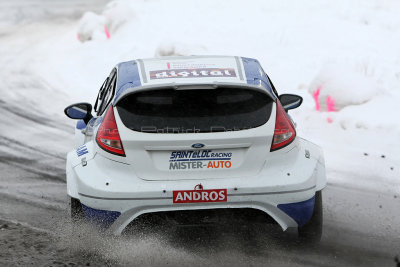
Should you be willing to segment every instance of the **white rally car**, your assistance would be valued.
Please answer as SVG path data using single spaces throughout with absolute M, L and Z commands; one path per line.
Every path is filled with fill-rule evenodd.
M 299 237 L 320 239 L 322 231 L 322 200 L 321 191 L 326 185 L 324 159 L 322 151 L 318 146 L 297 136 L 294 124 L 287 114 L 288 110 L 300 106 L 302 98 L 296 95 L 278 95 L 272 83 L 256 59 L 241 57 L 216 56 L 192 56 L 188 57 L 168 57 L 156 59 L 140 59 L 118 64 L 104 82 L 98 94 L 92 116 L 92 106 L 87 103 L 74 104 L 65 109 L 65 114 L 72 119 L 79 119 L 76 128 L 76 148 L 68 154 L 66 167 L 68 194 L 71 199 L 71 213 L 74 218 L 84 215 L 89 221 L 102 225 L 115 234 L 119 234 L 133 221 L 146 214 L 172 214 L 187 211 L 200 211 L 204 212 L 253 210 L 268 215 L 285 230 L 289 227 L 298 227 Z

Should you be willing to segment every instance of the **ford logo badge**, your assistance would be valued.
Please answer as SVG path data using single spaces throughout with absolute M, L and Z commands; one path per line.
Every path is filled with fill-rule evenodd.
M 200 143 L 196 143 L 191 146 L 193 148 L 202 148 L 206 145 Z

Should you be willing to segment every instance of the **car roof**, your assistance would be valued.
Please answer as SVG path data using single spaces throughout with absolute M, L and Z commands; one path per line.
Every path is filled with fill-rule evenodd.
M 168 57 L 144 59 L 138 59 L 126 62 L 119 63 L 117 66 L 118 74 L 114 104 L 125 94 L 134 92 L 144 88 L 159 88 L 184 86 L 207 85 L 217 86 L 220 85 L 227 85 L 241 87 L 255 87 L 259 89 L 267 91 L 268 94 L 275 98 L 271 85 L 268 79 L 259 63 L 256 59 L 234 56 L 176 56 L 174 57 Z

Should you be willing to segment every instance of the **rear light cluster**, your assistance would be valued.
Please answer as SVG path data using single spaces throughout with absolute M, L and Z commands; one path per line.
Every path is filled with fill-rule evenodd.
M 112 104 L 108 109 L 97 133 L 96 139 L 97 143 L 101 148 L 110 153 L 121 156 L 125 156 L 125 154 L 120 136 L 119 135 L 117 125 L 116 123 Z
M 274 134 L 272 143 L 270 151 L 274 151 L 282 148 L 288 145 L 294 140 L 296 136 L 296 132 L 294 127 L 288 115 L 284 109 L 278 99 L 276 102 L 276 118 Z
M 120 136 L 119 135 L 117 125 L 116 123 L 112 104 L 108 109 L 97 133 L 96 140 L 99 146 L 106 151 L 113 154 L 121 156 L 125 156 L 125 154 Z M 290 144 L 294 140 L 296 136 L 296 132 L 294 127 L 290 119 L 280 103 L 277 99 L 276 106 L 276 118 L 274 134 L 272 143 L 270 151 L 274 151 L 282 148 Z

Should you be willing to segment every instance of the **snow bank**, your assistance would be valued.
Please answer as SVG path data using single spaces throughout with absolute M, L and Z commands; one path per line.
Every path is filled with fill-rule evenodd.
M 86 12 L 81 19 L 79 23 L 77 34 L 77 37 L 79 41 L 84 42 L 92 40 L 101 39 L 105 39 L 106 37 L 105 32 L 104 34 L 105 19 L 103 16 L 95 14 L 96 13 L 90 12 Z
M 157 47 L 154 55 L 155 57 L 172 56 L 188 56 L 192 55 L 205 54 L 207 50 L 206 47 L 198 45 L 190 44 L 186 44 L 178 42 L 176 43 L 170 43 L 162 44 Z
M 135 18 L 135 14 L 131 6 L 128 2 L 119 0 L 120 1 L 113 1 L 106 5 L 105 9 L 102 14 L 104 16 L 105 20 L 105 24 L 110 34 L 113 34 L 117 32 L 119 28 L 120 27 L 125 23 Z
M 134 13 L 128 3 L 124 1 L 113 1 L 107 4 L 101 15 L 98 15 L 90 11 L 85 13 L 79 22 L 77 33 L 77 37 L 79 41 L 84 42 L 92 40 L 101 40 L 108 39 L 115 33 L 116 33 L 119 27 L 134 17 Z
M 379 94 L 379 89 L 375 81 L 369 77 L 356 71 L 356 70 L 344 64 L 331 64 L 323 67 L 311 83 L 308 90 L 314 97 L 317 105 L 319 104 L 321 111 L 338 111 L 349 105 L 359 105 L 369 101 Z

